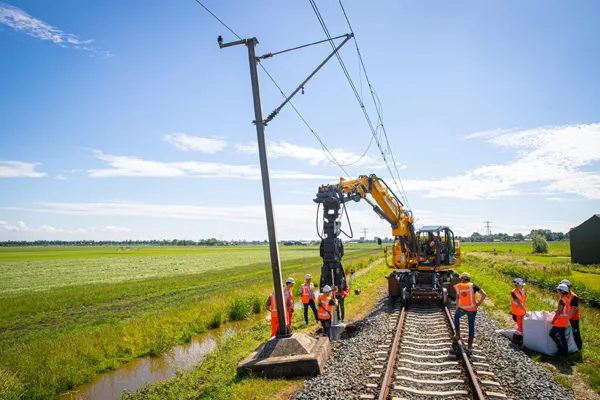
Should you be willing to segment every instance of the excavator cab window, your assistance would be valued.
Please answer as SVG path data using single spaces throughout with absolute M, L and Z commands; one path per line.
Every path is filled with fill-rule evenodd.
M 453 232 L 449 229 L 447 229 L 447 246 L 448 252 L 447 250 L 448 264 L 446 265 L 454 265 L 456 262 L 456 252 L 454 236 Z

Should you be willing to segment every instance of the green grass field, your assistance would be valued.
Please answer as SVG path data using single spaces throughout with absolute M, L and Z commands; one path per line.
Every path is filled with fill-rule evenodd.
M 539 257 L 539 255 L 532 255 L 532 243 L 523 241 L 521 242 L 467 242 L 461 243 L 461 250 L 464 252 L 493 252 L 494 250 L 499 253 L 510 253 L 510 252 L 521 255 L 530 255 L 535 257 Z M 549 254 L 540 257 L 544 257 L 570 256 L 570 243 L 567 241 L 563 241 L 559 242 L 548 242 L 549 246 Z
M 583 352 L 570 355 L 564 362 L 560 363 L 560 371 L 555 368 L 556 360 L 552 357 L 543 356 L 535 353 L 531 356 L 537 360 L 545 363 L 546 367 L 554 372 L 562 384 L 573 385 L 575 379 L 584 380 L 595 392 L 600 393 L 600 309 L 581 304 L 581 331 L 584 344 Z M 510 318 L 510 292 L 514 287 L 512 283 L 512 277 L 502 272 L 502 267 L 511 261 L 494 256 L 485 258 L 466 256 L 459 270 L 470 272 L 473 282 L 479 284 L 486 292 L 490 301 L 486 301 L 485 309 L 507 326 L 512 326 L 514 322 Z M 554 291 L 542 289 L 530 283 L 526 288 L 528 295 L 527 300 L 530 310 L 544 310 L 553 311 L 554 307 L 547 302 L 547 300 L 554 300 L 556 295 Z M 553 276 L 556 285 L 563 278 L 571 276 Z M 574 288 L 577 292 L 577 282 L 573 280 L 575 284 Z
M 0 398 L 47 398 L 76 387 L 103 371 L 113 369 L 134 358 L 149 354 L 159 354 L 201 332 L 238 314 L 231 309 L 245 304 L 241 317 L 260 308 L 272 286 L 268 247 L 263 246 L 213 248 L 185 247 L 139 247 L 121 250 L 113 247 L 75 248 L 0 248 L 0 347 Z M 302 280 L 304 273 L 309 272 L 318 278 L 321 264 L 318 247 L 282 247 L 281 254 L 283 275 Z M 346 247 L 345 266 L 363 267 L 382 252 L 374 245 Z

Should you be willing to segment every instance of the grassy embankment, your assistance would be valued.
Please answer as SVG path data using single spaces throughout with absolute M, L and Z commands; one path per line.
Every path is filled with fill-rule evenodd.
M 555 262 L 543 263 L 532 261 L 530 257 L 540 257 L 521 251 L 516 255 L 508 253 L 508 243 L 504 246 L 494 243 L 497 254 L 482 252 L 489 249 L 481 246 L 463 247 L 463 251 L 475 250 L 472 256 L 465 257 L 461 270 L 471 273 L 473 282 L 480 284 L 488 294 L 491 301 L 486 302 L 485 309 L 506 326 L 514 325 L 510 317 L 510 298 L 509 293 L 514 287 L 511 280 L 515 277 L 523 277 L 529 284 L 526 288 L 528 292 L 528 302 L 530 310 L 542 310 L 553 311 L 556 303 L 555 287 L 564 278 L 571 280 L 577 293 L 581 296 L 583 303 L 580 307 L 582 317 L 581 322 L 581 330 L 584 347 L 583 352 L 570 355 L 567 359 L 559 363 L 554 358 L 531 352 L 533 358 L 542 362 L 555 373 L 556 379 L 567 387 L 571 387 L 581 378 L 595 391 L 600 393 L 600 311 L 597 307 L 600 303 L 600 286 L 597 286 L 598 279 L 581 279 L 567 262 Z M 568 246 L 551 247 L 551 251 L 546 259 L 568 251 Z M 599 277 L 600 269 L 589 268 L 592 273 L 582 274 L 586 277 Z M 557 370 L 553 365 L 557 365 L 561 368 Z
M 188 342 L 191 336 L 216 326 L 225 321 L 244 318 L 253 312 L 261 312 L 265 297 L 272 289 L 268 250 L 265 246 L 228 248 L 134 248 L 124 251 L 113 248 L 76 248 L 0 249 L 0 349 L 0 398 L 18 398 L 33 399 L 50 397 L 80 385 L 102 371 L 111 370 L 137 357 L 162 353 L 178 343 Z M 300 280 L 306 271 L 318 275 L 320 264 L 318 248 L 281 248 L 283 274 Z M 380 251 L 374 246 L 348 246 L 346 259 L 360 268 Z
M 164 382 L 145 387 L 135 394 L 131 393 L 123 396 L 123 400 L 202 399 L 266 400 L 279 399 L 286 399 L 293 393 L 301 389 L 304 380 L 264 379 L 253 377 L 237 378 L 235 369 L 238 363 L 261 343 L 268 339 L 270 332 L 269 322 L 263 321 L 255 326 L 239 332 L 233 336 L 221 340 L 215 352 L 211 354 L 199 365 L 190 372 Z M 359 297 L 352 292 L 345 302 L 347 320 L 355 320 L 363 317 L 377 299 L 387 291 L 387 281 L 383 276 L 390 272 L 383 262 L 376 261 L 370 268 L 358 273 L 358 279 L 363 291 Z M 293 319 L 293 331 L 307 331 L 314 330 L 315 326 L 304 327 L 302 312 L 296 312 Z

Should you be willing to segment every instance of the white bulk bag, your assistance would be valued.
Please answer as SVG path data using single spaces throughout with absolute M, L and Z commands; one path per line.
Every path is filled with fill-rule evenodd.
M 554 355 L 558 350 L 556 345 L 549 335 L 549 332 L 552 327 L 552 320 L 554 316 L 554 312 L 540 311 L 531 311 L 529 317 L 523 317 L 523 345 L 529 349 L 543 354 Z M 568 349 L 569 353 L 579 351 L 571 334 L 570 324 L 566 332 L 566 337 L 568 345 Z

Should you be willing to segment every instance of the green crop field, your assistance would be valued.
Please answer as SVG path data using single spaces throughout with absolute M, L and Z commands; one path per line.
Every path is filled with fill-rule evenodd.
M 81 248 L 0 248 L 0 374 L 0 398 L 49 398 L 88 381 L 102 371 L 113 369 L 134 358 L 148 354 L 159 354 L 199 333 L 230 319 L 243 318 L 253 312 L 262 312 L 265 298 L 273 290 L 268 246 L 240 246 L 236 247 L 137 247 L 127 248 L 105 247 Z M 318 278 L 321 264 L 318 247 L 291 247 L 281 246 L 282 274 L 301 280 L 308 271 Z M 350 245 L 345 248 L 345 265 L 359 269 L 382 254 L 375 245 Z
M 509 252 L 526 255 L 528 254 L 532 255 L 532 243 L 523 241 L 521 242 L 467 242 L 461 243 L 461 250 L 465 252 L 491 252 L 495 251 L 501 253 L 509 253 Z M 548 242 L 550 251 L 549 256 L 570 256 L 570 243 L 567 241 L 562 241 L 560 242 Z

